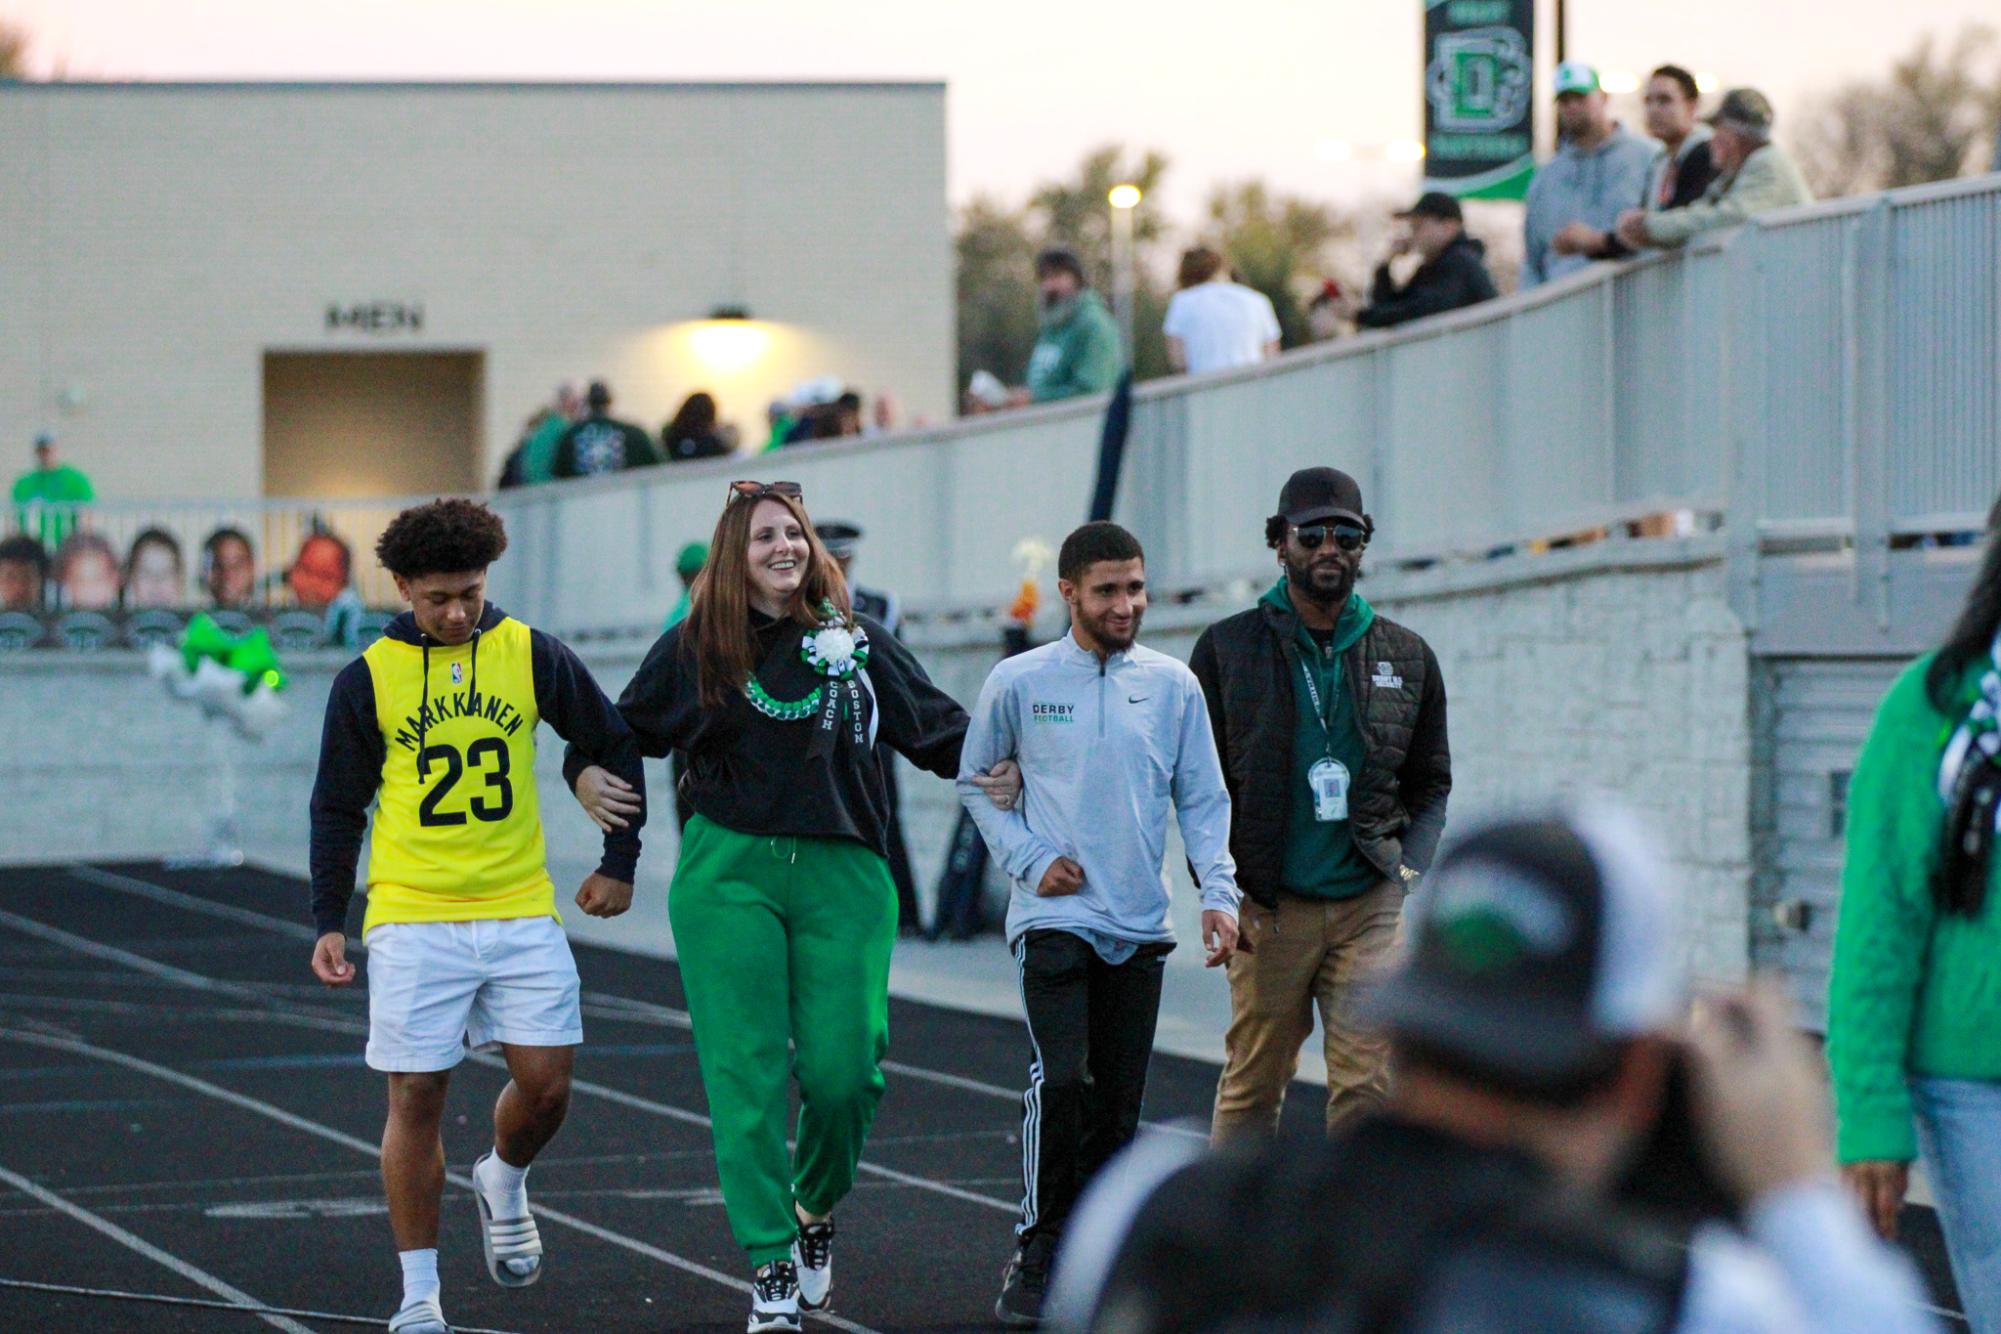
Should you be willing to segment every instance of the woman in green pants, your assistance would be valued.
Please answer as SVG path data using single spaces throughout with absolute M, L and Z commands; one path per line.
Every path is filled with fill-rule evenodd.
M 755 1268 L 750 1332 L 797 1330 L 800 1310 L 822 1309 L 829 1302 L 834 1207 L 850 1188 L 884 1083 L 879 1064 L 887 1048 L 887 978 L 899 910 L 884 851 L 889 810 L 874 747 L 879 738 L 919 766 L 950 780 L 956 773 L 968 716 L 880 625 L 853 613 L 840 571 L 816 537 L 797 484 L 736 482 L 717 525 L 687 619 L 659 638 L 618 702 L 646 754 L 687 753 L 684 800 L 693 808 L 669 894 L 669 910 L 711 1118 L 720 1181 L 733 1233 Z M 565 776 L 594 820 L 621 822 L 639 813 L 639 795 L 571 751 Z M 788 1043 L 801 1100 L 796 1153 L 787 1154 Z M 1019 774 L 1003 764 L 990 780 L 996 804 L 1012 804 Z

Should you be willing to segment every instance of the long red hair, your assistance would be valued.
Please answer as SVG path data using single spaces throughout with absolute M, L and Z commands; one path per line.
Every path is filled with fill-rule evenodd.
M 759 497 L 732 498 L 719 517 L 709 546 L 710 557 L 691 589 L 691 607 L 684 623 L 682 648 L 696 663 L 699 697 L 704 706 L 718 707 L 743 688 L 757 663 L 758 647 L 752 630 L 748 552 L 754 511 L 763 499 L 782 504 L 800 524 L 810 551 L 805 576 L 786 608 L 786 618 L 805 626 L 818 625 L 823 618 L 822 606 L 832 604 L 836 617 L 850 625 L 854 622 L 850 596 L 842 571 L 821 542 L 801 500 L 767 492 Z

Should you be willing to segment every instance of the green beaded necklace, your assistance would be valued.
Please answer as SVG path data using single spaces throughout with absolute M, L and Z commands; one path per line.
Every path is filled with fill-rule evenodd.
M 810 717 L 818 711 L 823 697 L 823 688 L 816 685 L 809 695 L 797 701 L 781 701 L 770 695 L 753 672 L 748 678 L 745 687 L 746 696 L 755 709 L 766 716 L 781 722 L 800 721 Z
M 851 628 L 837 618 L 832 603 L 822 605 L 823 621 L 818 631 L 802 640 L 801 659 L 831 679 L 844 680 L 867 663 L 869 656 L 868 638 L 857 626 Z M 818 712 L 824 701 L 824 686 L 817 685 L 807 696 L 795 701 L 781 701 L 771 695 L 753 671 L 747 678 L 744 689 L 747 699 L 758 712 L 779 722 L 803 721 Z M 821 652 L 820 635 L 832 631 L 839 631 L 844 640 L 845 655 L 831 661 Z

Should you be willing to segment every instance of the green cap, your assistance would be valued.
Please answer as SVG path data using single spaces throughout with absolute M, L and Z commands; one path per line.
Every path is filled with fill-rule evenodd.
M 1601 87 L 1598 74 L 1594 67 L 1582 61 L 1564 61 L 1557 65 L 1554 76 L 1554 91 L 1557 96 L 1574 93 L 1586 94 L 1598 91 Z
M 709 554 L 707 544 L 693 540 L 682 547 L 676 557 L 675 567 L 677 574 L 684 576 L 692 576 L 699 573 L 705 565 Z

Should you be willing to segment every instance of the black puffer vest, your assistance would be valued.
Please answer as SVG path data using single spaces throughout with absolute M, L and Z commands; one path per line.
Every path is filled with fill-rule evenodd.
M 1427 869 L 1442 831 L 1450 777 L 1443 683 L 1435 656 L 1420 636 L 1379 614 L 1359 641 L 1344 656 L 1344 677 L 1353 694 L 1367 755 L 1351 795 L 1351 827 L 1358 849 L 1386 878 L 1401 879 L 1401 868 Z M 1295 684 L 1300 678 L 1295 614 L 1264 603 L 1212 625 L 1198 641 L 1190 663 L 1205 693 L 1233 807 L 1231 845 L 1240 887 L 1255 901 L 1275 904 L 1284 850 L 1296 717 Z

